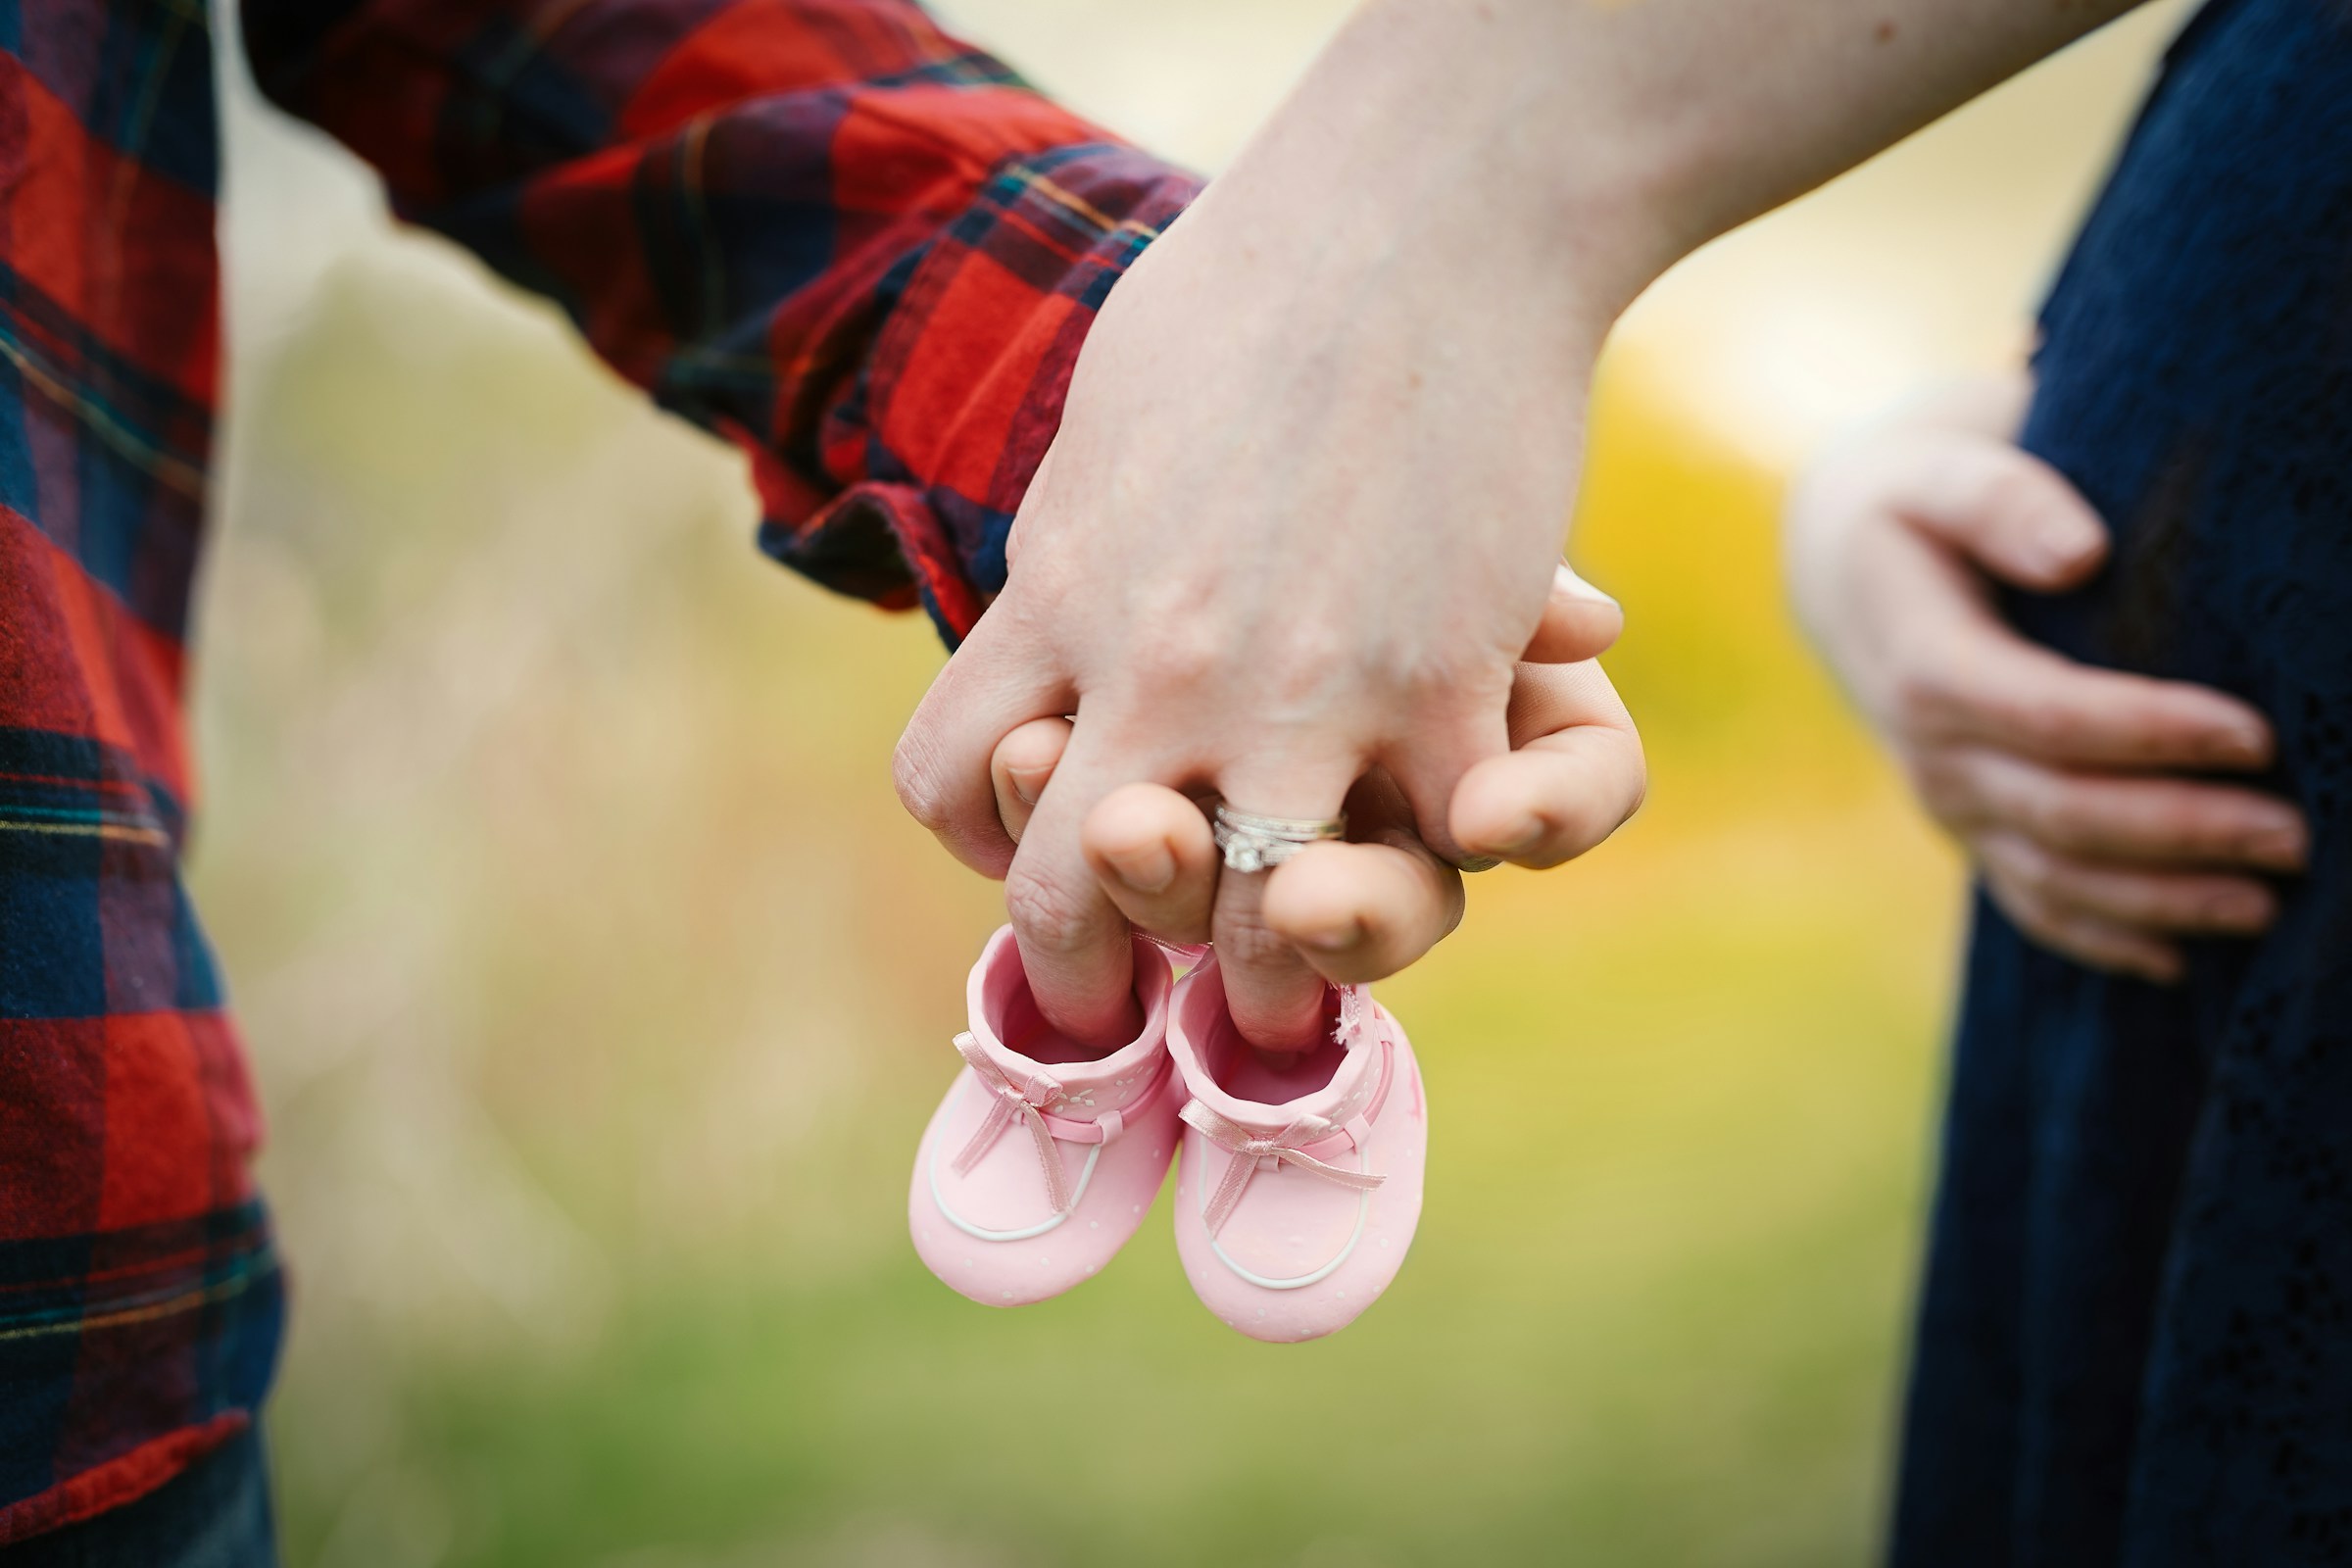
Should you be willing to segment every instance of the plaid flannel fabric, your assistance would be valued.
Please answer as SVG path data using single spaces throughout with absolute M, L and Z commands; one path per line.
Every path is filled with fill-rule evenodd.
M 248 1424 L 271 1376 L 283 1314 L 279 1269 L 249 1171 L 260 1120 L 218 973 L 179 876 L 192 790 L 180 706 L 188 588 L 201 538 L 217 369 L 213 59 L 202 0 L 0 0 L 0 1545 L 139 1496 Z M 1054 430 L 1078 344 L 1108 287 L 1198 185 L 1039 98 L 996 62 L 945 35 L 906 0 L 245 0 L 246 41 L 265 91 L 333 132 L 380 170 L 400 212 L 471 247 L 511 280 L 558 300 L 601 354 L 663 404 L 746 448 L 763 505 L 762 548 L 823 583 L 894 607 L 925 606 L 951 641 L 968 630 L 1003 580 L 1004 532 Z

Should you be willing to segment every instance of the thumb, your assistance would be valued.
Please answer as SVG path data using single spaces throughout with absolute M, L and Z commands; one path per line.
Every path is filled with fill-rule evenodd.
M 1935 434 L 1933 455 L 1921 454 L 1891 460 L 1892 491 L 1887 499 L 1895 513 L 1926 534 L 1952 547 L 1990 575 L 2013 586 L 2044 592 L 2060 592 L 2083 583 L 2105 561 L 2109 547 L 2108 529 L 2086 500 L 2052 466 L 1996 437 L 1947 432 Z
M 1556 568 L 1539 624 L 1522 656 L 1523 662 L 1539 663 L 1580 663 L 1597 657 L 1615 643 L 1624 626 L 1624 612 L 1617 601 L 1581 577 L 1564 560 Z

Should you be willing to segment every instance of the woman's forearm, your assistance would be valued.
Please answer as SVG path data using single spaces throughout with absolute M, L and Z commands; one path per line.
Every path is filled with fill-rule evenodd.
M 1347 24 L 1225 177 L 1218 201 L 1254 200 L 1272 228 L 1308 211 L 1335 244 L 1403 243 L 1454 274 L 1544 288 L 1532 270 L 1571 272 L 1590 306 L 1610 318 L 1664 269 L 1713 237 L 1818 185 L 2137 4 L 2139 0 L 1369 0 Z

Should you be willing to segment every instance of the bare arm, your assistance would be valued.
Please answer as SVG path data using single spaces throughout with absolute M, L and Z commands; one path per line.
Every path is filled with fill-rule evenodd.
M 1293 197 L 1287 177 L 1309 177 L 1332 197 L 1313 217 L 1342 245 L 1387 235 L 1397 213 L 1475 213 L 1489 241 L 1542 246 L 1546 260 L 1576 273 L 1593 307 L 1612 315 L 1667 267 L 1712 238 L 1815 187 L 2135 6 L 2140 0 L 1373 0 L 1358 12 L 1216 188 L 1220 202 L 1252 190 Z M 1425 234 L 1407 244 L 1443 252 L 1444 236 Z

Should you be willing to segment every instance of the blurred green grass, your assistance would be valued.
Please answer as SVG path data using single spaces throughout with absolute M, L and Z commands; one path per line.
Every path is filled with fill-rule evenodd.
M 618 1560 L 1084 1563 L 1559 1561 L 1814 1564 L 1862 1560 L 1875 1510 L 1921 1111 L 1919 964 L 1851 916 L 1758 920 L 1750 886 L 1668 946 L 1646 918 L 1473 934 L 1480 956 L 1396 992 L 1430 1050 L 1438 1175 L 1413 1263 L 1381 1307 L 1335 1342 L 1265 1348 L 1232 1337 L 1190 1300 L 1157 1213 L 1118 1267 L 1086 1291 L 1025 1314 L 993 1314 L 949 1296 L 902 1256 L 815 1285 L 796 1279 L 785 1236 L 764 1251 L 646 1285 L 592 1360 L 484 1380 L 477 1365 L 443 1367 L 407 1403 L 415 1444 L 452 1498 L 455 1561 L 603 1562 L 617 1543 L 664 1544 Z M 879 1232 L 895 1231 L 920 1083 L 874 1121 L 902 1135 L 818 1161 L 852 1179 L 827 1196 Z M 1877 964 L 1879 983 L 1824 985 L 1824 950 Z

